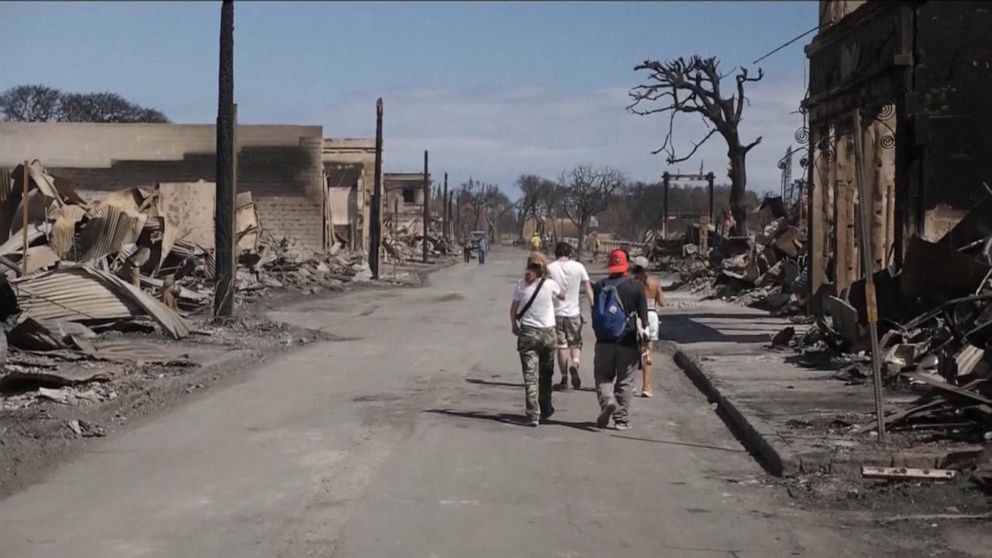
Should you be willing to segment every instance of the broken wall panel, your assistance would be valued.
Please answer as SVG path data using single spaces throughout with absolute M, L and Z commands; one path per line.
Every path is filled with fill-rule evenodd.
M 159 183 L 157 188 L 159 213 L 177 228 L 176 237 L 196 244 L 208 250 L 213 250 L 215 240 L 214 225 L 216 188 L 215 183 L 202 181 L 195 182 L 170 183 Z

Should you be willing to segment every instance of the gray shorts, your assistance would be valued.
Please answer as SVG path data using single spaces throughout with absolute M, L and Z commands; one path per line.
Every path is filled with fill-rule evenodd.
M 574 348 L 582 349 L 582 328 L 583 322 L 581 316 L 571 317 L 556 316 L 556 326 L 557 346 L 559 349 Z

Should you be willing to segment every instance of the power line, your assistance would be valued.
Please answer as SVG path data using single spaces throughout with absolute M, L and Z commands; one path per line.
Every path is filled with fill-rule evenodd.
M 782 45 L 752 62 L 752 64 L 756 64 L 788 46 L 792 44 L 813 32 L 818 30 L 820 28 L 819 24 L 811 29 L 790 40 Z

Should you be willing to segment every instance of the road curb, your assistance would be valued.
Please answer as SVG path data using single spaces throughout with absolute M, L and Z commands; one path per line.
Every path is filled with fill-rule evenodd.
M 677 349 L 673 356 L 675 362 L 696 386 L 712 403 L 716 403 L 721 417 L 732 431 L 741 441 L 747 450 L 754 455 L 770 474 L 779 477 L 796 475 L 800 469 L 800 461 L 799 457 L 775 447 L 760 431 L 767 430 L 765 423 L 754 417 L 747 417 L 732 400 L 724 396 L 706 373 L 698 360 L 680 349 Z

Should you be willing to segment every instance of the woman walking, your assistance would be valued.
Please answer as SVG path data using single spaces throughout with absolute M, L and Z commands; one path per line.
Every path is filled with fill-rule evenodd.
M 542 421 L 548 420 L 554 412 L 551 402 L 556 345 L 554 298 L 565 299 L 565 293 L 562 287 L 547 276 L 547 258 L 539 252 L 533 252 L 528 258 L 523 277 L 514 287 L 510 313 L 512 331 L 517 337 L 517 349 L 520 357 L 526 394 L 526 412 L 529 425 L 536 426 Z

